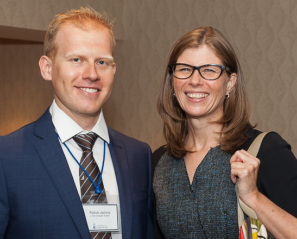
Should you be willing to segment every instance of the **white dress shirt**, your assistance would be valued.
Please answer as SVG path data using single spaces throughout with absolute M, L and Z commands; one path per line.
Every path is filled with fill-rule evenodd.
M 79 177 L 79 166 L 63 144 L 64 142 L 77 160 L 80 161 L 82 154 L 82 150 L 72 138 L 74 136 L 78 134 L 86 134 L 90 132 L 94 132 L 99 136 L 95 142 L 93 146 L 93 156 L 101 172 L 103 157 L 104 140 L 106 143 L 106 148 L 105 157 L 104 168 L 102 176 L 104 186 L 106 193 L 107 199 L 109 204 L 117 204 L 118 208 L 119 232 L 112 232 L 112 239 L 122 239 L 120 216 L 120 209 L 118 187 L 115 173 L 109 149 L 108 145 L 110 142 L 107 126 L 104 118 L 102 110 L 99 117 L 97 122 L 93 128 L 89 132 L 84 130 L 72 119 L 63 111 L 60 109 L 54 100 L 49 110 L 52 117 L 52 121 L 57 132 L 60 138 L 60 143 L 72 174 L 74 182 L 76 186 L 79 196 L 81 196 Z

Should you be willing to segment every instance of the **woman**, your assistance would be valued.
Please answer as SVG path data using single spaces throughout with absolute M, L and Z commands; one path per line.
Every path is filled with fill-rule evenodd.
M 193 30 L 181 37 L 174 45 L 170 55 L 167 68 L 158 101 L 158 111 L 164 123 L 164 134 L 167 144 L 154 152 L 154 167 L 153 186 L 155 198 L 156 219 L 155 224 L 156 238 L 239 238 L 237 207 L 237 200 L 234 188 L 234 184 L 238 177 L 238 189 L 239 197 L 249 206 L 256 211 L 259 218 L 270 232 L 277 238 L 292 238 L 297 237 L 296 230 L 297 224 L 296 219 L 291 215 L 297 216 L 297 162 L 287 143 L 276 133 L 269 133 L 264 137 L 257 159 L 245 151 L 260 132 L 254 129 L 249 121 L 250 111 L 242 74 L 239 62 L 232 47 L 220 32 L 210 27 L 204 27 Z

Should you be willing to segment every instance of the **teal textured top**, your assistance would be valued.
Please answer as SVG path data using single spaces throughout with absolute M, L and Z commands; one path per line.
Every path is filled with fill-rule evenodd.
M 162 156 L 155 169 L 153 181 L 153 185 L 156 201 L 157 221 L 164 236 L 171 239 L 178 238 L 234 238 L 239 239 L 237 208 L 237 200 L 233 183 L 230 178 L 230 159 L 231 155 L 223 151 L 218 147 L 215 148 L 211 148 L 197 168 L 194 176 L 192 184 L 190 184 L 188 177 L 184 159 L 176 159 L 170 156 L 166 153 Z

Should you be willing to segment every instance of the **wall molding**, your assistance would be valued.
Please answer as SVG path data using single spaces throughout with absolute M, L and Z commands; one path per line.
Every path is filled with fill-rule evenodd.
M 17 40 L 30 41 L 32 42 L 43 43 L 46 31 L 40 30 L 31 29 L 15 27 L 7 26 L 1 26 L 0 24 L 0 38 Z

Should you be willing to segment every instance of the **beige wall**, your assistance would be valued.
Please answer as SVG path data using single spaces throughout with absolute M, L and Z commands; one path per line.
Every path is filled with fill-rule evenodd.
M 34 44 L 27 42 L 0 39 L 0 75 L 1 73 L 0 84 L 0 135 L 6 134 L 13 131 L 22 126 L 37 119 L 41 115 L 53 99 L 52 86 L 47 82 L 41 80 L 38 64 L 38 59 L 42 53 L 43 49 L 43 44 Z
M 293 0 L 223 0 L 121 0 L 98 0 L 90 1 L 43 0 L 39 1 L 33 0 L 0 0 L 0 25 L 30 28 L 44 30 L 54 15 L 66 9 L 88 4 L 98 10 L 104 10 L 116 17 L 115 32 L 117 39 L 117 50 L 115 55 L 117 70 L 113 94 L 104 109 L 104 113 L 110 126 L 124 133 L 149 143 L 153 149 L 163 143 L 162 132 L 162 124 L 157 114 L 155 105 L 160 83 L 162 78 L 168 53 L 175 40 L 188 31 L 199 26 L 211 25 L 223 32 L 234 47 L 239 57 L 244 72 L 252 108 L 252 123 L 258 123 L 258 129 L 266 131 L 277 131 L 292 145 L 295 153 L 297 153 L 297 83 L 296 79 L 297 67 L 297 2 Z M 1 76 L 0 101 L 0 134 L 7 133 L 16 127 L 10 127 L 11 120 L 16 121 L 18 126 L 35 119 L 50 104 L 52 96 L 52 90 L 49 84 L 43 81 L 40 76 L 37 63 L 42 51 L 42 45 L 14 44 L 4 44 L 0 43 L 0 68 Z M 34 105 L 29 104 L 33 99 Z

